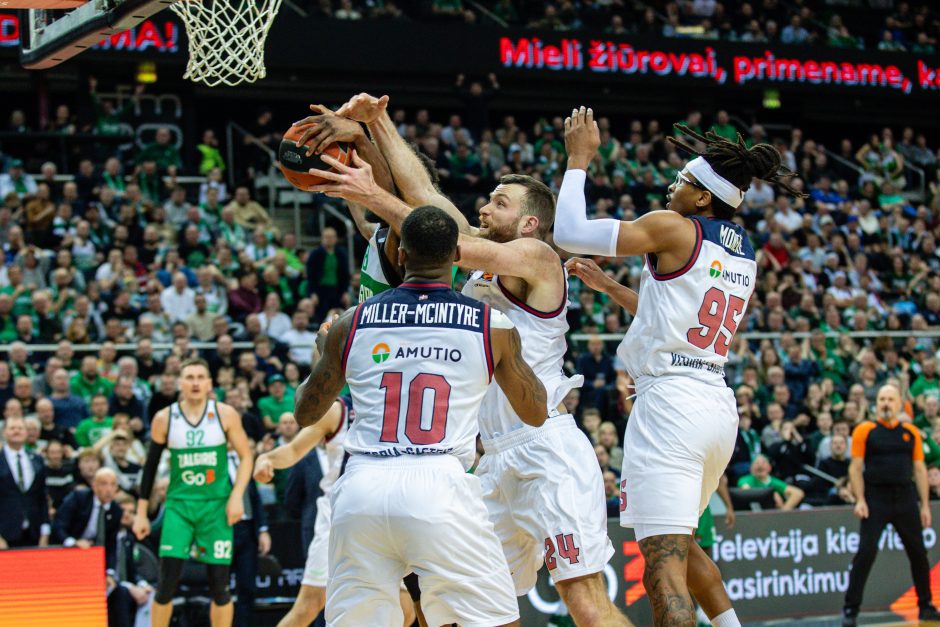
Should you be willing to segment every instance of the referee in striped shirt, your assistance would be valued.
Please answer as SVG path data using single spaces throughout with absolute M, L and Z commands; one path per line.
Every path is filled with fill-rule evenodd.
M 877 421 L 864 421 L 854 429 L 852 436 L 852 456 L 849 468 L 850 487 L 856 498 L 855 513 L 861 520 L 858 552 L 853 559 L 843 613 L 843 627 L 855 627 L 866 581 L 877 554 L 879 540 L 887 524 L 891 523 L 901 539 L 908 557 L 918 599 L 919 620 L 940 620 L 940 613 L 932 604 L 930 586 L 930 571 L 922 531 L 931 524 L 927 478 L 922 441 L 919 430 L 909 423 L 900 421 L 902 403 L 899 390 L 892 385 L 885 385 L 877 392 Z

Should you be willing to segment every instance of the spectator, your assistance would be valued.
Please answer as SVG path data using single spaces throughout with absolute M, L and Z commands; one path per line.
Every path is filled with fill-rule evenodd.
M 229 309 L 231 316 L 237 321 L 244 321 L 249 314 L 255 314 L 260 312 L 262 308 L 262 302 L 260 294 L 257 288 L 258 278 L 256 273 L 250 269 L 243 269 L 238 276 L 238 288 L 228 293 Z
M 80 422 L 88 416 L 88 406 L 85 400 L 72 392 L 68 373 L 63 367 L 53 373 L 51 400 L 54 410 L 56 425 L 63 428 L 70 429 L 77 427 Z M 37 403 L 37 412 L 39 407 Z
M 796 508 L 806 495 L 800 488 L 789 485 L 783 481 L 771 475 L 772 468 L 768 458 L 763 455 L 757 455 L 752 463 L 750 474 L 741 477 L 738 481 L 738 487 L 743 489 L 760 488 L 771 488 L 774 492 L 777 507 L 782 510 L 791 510 Z
M 267 379 L 269 396 L 261 398 L 258 402 L 258 408 L 266 429 L 273 430 L 277 428 L 279 417 L 285 413 L 292 413 L 294 408 L 294 394 L 287 394 L 286 380 L 282 374 L 274 374 Z
M 166 127 L 159 127 L 156 132 L 154 141 L 143 148 L 136 159 L 138 165 L 148 162 L 153 162 L 160 173 L 164 173 L 171 177 L 175 177 L 182 166 L 182 162 L 179 149 L 174 143 L 170 129 Z
M 138 438 L 144 437 L 149 425 L 142 400 L 137 397 L 134 390 L 135 381 L 133 377 L 121 375 L 117 378 L 108 405 L 108 414 L 112 416 L 122 414 L 127 415 L 130 427 Z
M 606 406 L 608 397 L 616 381 L 616 375 L 614 371 L 612 358 L 605 352 L 603 340 L 596 336 L 592 336 L 587 343 L 588 352 L 581 355 L 577 361 L 576 371 L 584 376 L 586 384 L 582 389 L 582 394 L 585 402 L 589 405 L 601 408 Z
M 93 446 L 97 442 L 111 432 L 112 428 L 112 418 L 108 416 L 108 398 L 103 394 L 97 394 L 93 396 L 91 403 L 91 415 L 80 423 L 76 429 L 75 434 L 76 440 L 80 446 L 85 447 Z
M 615 468 L 622 467 L 624 453 L 623 449 L 619 446 L 619 437 L 615 425 L 611 422 L 602 422 L 598 430 L 598 436 L 597 443 L 606 448 L 610 459 L 610 465 Z
M 265 335 L 278 341 L 292 328 L 291 317 L 281 311 L 281 300 L 279 295 L 275 292 L 269 292 L 265 297 L 264 306 L 263 310 L 259 313 L 258 317 Z
M 22 418 L 6 416 L 3 427 L 3 455 L 0 461 L 0 511 L 4 511 L 4 516 L 0 516 L 0 549 L 36 546 L 48 546 L 50 529 L 44 466 L 40 456 L 24 449 L 26 438 L 26 427 Z
M 613 517 L 619 517 L 620 511 L 621 495 L 621 491 L 619 479 L 614 472 L 608 470 L 603 472 L 603 476 L 605 493 L 607 514 L 608 518 Z
M 116 536 L 116 553 L 114 563 L 113 588 L 108 597 L 109 620 L 116 626 L 133 625 L 136 618 L 138 608 L 149 602 L 152 586 L 143 577 L 139 576 L 135 556 L 137 554 L 136 539 L 131 529 L 136 511 L 136 500 L 126 494 L 119 493 L 115 499 L 122 509 L 121 527 Z
M 40 423 L 39 446 L 42 450 L 52 441 L 57 441 L 66 447 L 66 453 L 70 458 L 79 448 L 72 432 L 69 428 L 55 422 L 55 412 L 53 402 L 48 398 L 40 398 L 36 403 L 36 416 Z
M 264 208 L 250 197 L 249 188 L 241 186 L 236 189 L 233 200 L 224 207 L 222 216 L 223 222 L 227 224 L 225 210 L 232 209 L 232 216 L 236 224 L 245 229 L 253 231 L 256 226 L 262 226 L 269 234 L 274 232 L 273 222 Z M 247 239 L 244 234 L 242 240 Z M 223 226 L 223 235 L 226 230 Z M 248 232 L 243 230 L 243 234 Z
M 125 428 L 117 427 L 96 442 L 92 447 L 102 455 L 104 462 L 104 467 L 112 470 L 115 474 L 120 489 L 130 494 L 137 496 L 136 487 L 141 479 L 142 466 L 140 462 L 144 461 L 142 455 L 143 447 L 137 441 L 138 449 L 135 456 L 138 461 L 133 461 L 129 458 L 131 435 Z
M 600 444 L 596 444 L 594 448 L 598 463 L 602 473 L 606 472 L 610 472 L 619 478 L 620 474 L 619 470 L 611 466 L 610 462 L 610 458 L 606 448 Z
M 72 490 L 75 484 L 76 467 L 66 454 L 64 445 L 59 440 L 49 440 L 46 445 L 43 454 L 45 461 L 45 478 L 46 490 L 50 500 L 52 510 L 56 510 L 65 498 Z
M 160 295 L 160 302 L 163 309 L 172 321 L 183 321 L 196 311 L 195 300 L 195 291 L 188 286 L 187 281 L 187 277 L 181 272 L 177 272 L 173 275 L 172 286 L 165 288 Z
M 0 174 L 0 198 L 6 199 L 9 194 L 14 193 L 20 198 L 31 197 L 37 194 L 38 186 L 33 177 L 28 174 L 24 173 L 23 162 L 18 159 L 14 159 L 8 162 L 8 172 L 5 174 Z
M 350 277 L 348 266 L 347 252 L 344 247 L 338 246 L 338 238 L 335 229 L 328 227 L 323 230 L 320 246 L 309 253 L 306 261 L 307 281 L 307 296 L 317 294 L 321 309 L 325 311 L 342 306 L 342 296 L 348 289 Z
M 251 480 L 244 494 L 244 513 L 240 521 L 235 523 L 233 531 L 233 555 L 231 571 L 235 578 L 235 590 L 237 597 L 235 604 L 233 625 L 240 627 L 248 627 L 253 624 L 253 616 L 256 582 L 258 571 L 258 557 L 267 555 L 271 548 L 271 537 L 268 530 L 266 515 L 256 482 Z M 234 482 L 240 459 L 234 451 L 228 450 L 229 479 Z
M 292 347 L 289 351 L 289 358 L 300 366 L 309 368 L 312 360 L 313 347 L 316 341 L 316 334 L 308 329 L 309 317 L 307 313 L 298 309 L 294 314 L 292 318 L 293 327 L 282 336 L 281 341 Z
M 186 317 L 184 321 L 190 333 L 199 341 L 210 341 L 214 339 L 213 325 L 217 315 L 208 311 L 208 305 L 206 296 L 200 293 L 196 293 L 194 297 L 194 302 L 195 310 Z

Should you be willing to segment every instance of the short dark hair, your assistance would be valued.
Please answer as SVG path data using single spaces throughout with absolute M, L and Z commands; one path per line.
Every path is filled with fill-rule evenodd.
M 457 222 L 441 209 L 430 205 L 426 205 L 417 208 L 410 213 L 403 222 L 400 231 L 402 247 L 406 250 L 411 261 L 419 265 L 442 265 L 453 261 L 459 234 Z
M 511 174 L 500 177 L 499 184 L 504 185 L 520 185 L 526 190 L 522 200 L 522 210 L 524 215 L 531 215 L 539 218 L 539 226 L 536 234 L 543 240 L 553 226 L 555 215 L 555 197 L 547 185 L 530 176 L 517 174 Z

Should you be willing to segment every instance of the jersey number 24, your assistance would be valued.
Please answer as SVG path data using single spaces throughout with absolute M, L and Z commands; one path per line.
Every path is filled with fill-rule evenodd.
M 687 333 L 687 339 L 692 345 L 704 350 L 713 349 L 715 353 L 721 356 L 726 356 L 746 305 L 746 300 L 734 295 L 727 295 L 720 289 L 712 287 L 706 293 L 698 313 L 698 321 L 701 326 L 690 328 Z M 723 328 L 727 334 L 720 333 Z
M 438 444 L 445 438 L 451 386 L 443 376 L 435 374 L 419 373 L 411 381 L 408 387 L 404 434 L 411 443 L 417 445 L 431 445 Z M 385 390 L 385 408 L 380 442 L 399 443 L 398 435 L 402 401 L 402 372 L 388 372 L 383 375 L 380 387 Z M 432 391 L 434 400 L 429 429 L 422 429 L 422 411 L 425 394 L 428 390 Z

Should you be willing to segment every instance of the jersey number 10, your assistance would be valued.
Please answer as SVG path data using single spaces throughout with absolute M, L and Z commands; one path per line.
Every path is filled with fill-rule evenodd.
M 419 373 L 409 383 L 404 434 L 411 443 L 417 445 L 430 445 L 439 444 L 445 436 L 451 386 L 443 376 L 429 373 Z M 402 400 L 402 372 L 388 372 L 383 375 L 380 387 L 385 390 L 385 408 L 380 442 L 399 443 L 398 433 Z M 432 390 L 434 399 L 430 427 L 423 430 L 421 423 L 424 397 L 427 390 Z
M 733 295 L 728 296 L 720 289 L 712 287 L 706 293 L 698 313 L 698 319 L 700 326 L 689 329 L 687 333 L 687 339 L 692 345 L 707 351 L 712 346 L 715 353 L 721 356 L 726 356 L 732 339 L 740 321 L 739 315 L 743 313 L 747 302 L 743 299 Z M 719 332 L 722 328 L 726 331 L 727 335 Z

